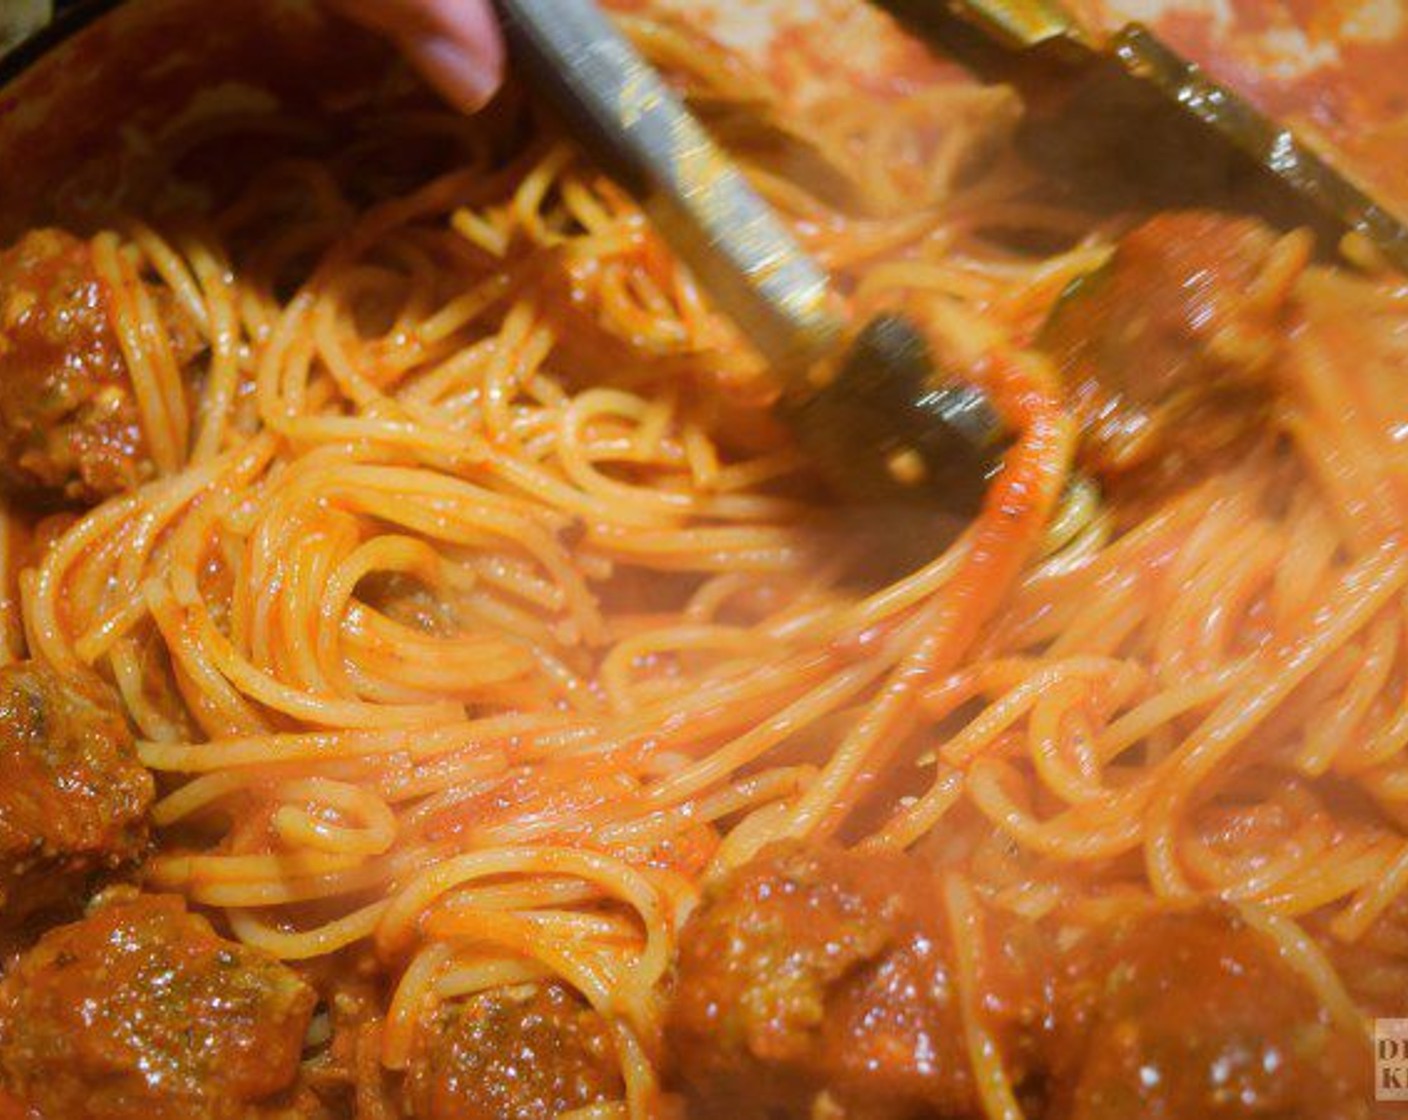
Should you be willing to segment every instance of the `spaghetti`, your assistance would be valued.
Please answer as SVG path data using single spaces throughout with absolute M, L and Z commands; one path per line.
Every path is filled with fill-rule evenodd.
M 1408 876 L 1408 556 L 1396 334 L 1408 320 L 1403 291 L 1380 276 L 1309 264 L 1295 234 L 1262 259 L 1260 283 L 1295 306 L 1265 374 L 1273 404 L 1243 453 L 1154 488 L 1099 486 L 1073 466 L 1079 436 L 1058 363 L 1032 340 L 1060 291 L 1107 262 L 1121 227 L 1044 201 L 1003 143 L 1016 102 L 939 73 L 902 92 L 831 88 L 800 106 L 717 45 L 678 24 L 634 15 L 625 22 L 643 48 L 715 115 L 771 113 L 846 180 L 845 203 L 812 194 L 768 144 L 737 136 L 738 157 L 846 293 L 854 319 L 898 307 L 925 326 L 947 367 L 987 390 L 1016 438 L 978 518 L 952 547 L 895 584 L 866 585 L 865 554 L 884 545 L 832 512 L 771 416 L 768 373 L 674 263 L 638 210 L 567 142 L 511 104 L 475 123 L 416 109 L 369 120 L 343 153 L 275 161 L 207 221 L 166 236 L 135 219 L 92 240 L 157 477 L 36 538 L 0 631 L 10 652 L 113 685 L 163 791 L 152 816 L 164 839 L 143 880 L 220 914 L 238 939 L 293 963 L 371 955 L 393 988 L 366 1021 L 355 1066 L 364 1083 L 408 1068 L 426 1009 L 505 985 L 554 978 L 582 996 L 609 1024 L 623 1099 L 593 1115 L 647 1115 L 660 1101 L 662 1016 L 680 933 L 705 884 L 783 839 L 916 851 L 942 869 L 941 905 L 959 956 L 958 991 L 979 1099 L 989 1117 L 1023 1114 L 985 1013 L 984 913 L 1081 926 L 1170 899 L 1230 899 L 1355 1030 L 1376 1007 L 1339 966 L 1397 915 Z M 395 150 L 451 145 L 456 165 L 408 188 L 357 180 Z M 31 518 L 8 506 L 0 577 L 20 566 Z M 183 376 L 171 308 L 200 336 L 199 376 Z M 249 122 L 200 121 L 201 140 Z M 363 1114 L 388 1106 L 367 1087 Z

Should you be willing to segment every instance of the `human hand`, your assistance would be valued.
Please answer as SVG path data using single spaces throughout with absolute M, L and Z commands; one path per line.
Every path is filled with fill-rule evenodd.
M 502 81 L 505 51 L 490 0 L 327 0 L 330 6 L 358 22 L 390 37 L 427 79 L 453 106 L 470 112 L 483 106 L 493 95 Z

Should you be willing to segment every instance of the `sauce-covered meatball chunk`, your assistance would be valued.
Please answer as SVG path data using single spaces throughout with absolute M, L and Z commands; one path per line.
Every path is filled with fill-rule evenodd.
M 1304 259 L 1296 254 L 1297 243 L 1282 243 L 1258 222 L 1211 213 L 1189 212 L 1160 215 L 1124 236 L 1106 267 L 1073 283 L 1057 304 L 1037 341 L 1062 371 L 1069 406 L 1082 427 L 1081 457 L 1087 469 L 1105 478 L 1138 469 L 1171 478 L 1232 456 L 1260 432 L 1271 401 L 1267 374 L 1289 327 L 1288 301 Z
M 904 855 L 862 854 L 827 846 L 780 845 L 768 849 L 721 884 L 703 903 L 682 934 L 676 989 L 666 1028 L 673 1066 L 694 1117 L 824 1116 L 862 1118 L 967 1117 L 980 1111 L 954 978 L 954 970 L 937 879 L 921 861 Z M 1001 945 L 990 927 L 992 974 L 983 979 L 995 996 L 987 1011 L 991 1027 L 1000 1034 L 1013 1080 L 1021 1081 L 1027 1056 L 1025 1038 L 1041 1018 L 1044 986 L 1037 966 L 1040 948 L 1015 928 Z
M 1058 1079 L 1066 1098 L 1054 1113 L 1063 1120 L 1239 1120 L 1262 1117 L 1284 1120 L 1368 1120 L 1372 1099 L 1372 1057 L 1364 1035 L 1352 1024 L 1337 1023 L 1307 982 L 1281 958 L 1273 941 L 1226 908 L 1206 906 L 1194 910 L 1156 914 L 1105 935 L 1083 971 L 1082 992 L 1074 1001 L 1085 1021 L 1084 1042 L 1067 1052 L 1085 1055 L 1076 1068 Z
M 140 857 L 147 844 L 146 813 L 154 794 L 152 778 L 137 760 L 132 737 L 114 702 L 101 685 L 66 680 L 40 663 L 26 662 L 0 668 L 0 915 L 12 921 L 80 893 L 94 873 L 115 869 Z
M 410 1113 L 418 1120 L 541 1120 L 595 1104 L 621 1099 L 623 1092 L 617 1061 L 607 1025 L 585 1002 L 558 983 L 495 989 L 442 1005 L 421 1033 L 408 1078 Z
M 90 245 L 67 233 L 47 228 L 29 233 L 0 256 L 0 486 L 18 497 L 89 505 L 132 488 L 154 474 L 135 392 L 114 324 L 111 294 L 96 270 Z M 158 302 L 160 315 L 171 328 L 178 359 L 188 358 L 193 349 L 188 329 L 169 305 Z
M 316 995 L 291 970 L 268 956 L 219 937 L 204 918 L 188 913 L 181 899 L 167 896 L 141 896 L 104 907 L 81 921 L 51 931 L 17 961 L 0 983 L 0 1081 L 8 1092 L 46 1120 L 250 1120 L 278 1115 L 279 1096 L 293 1085 Z

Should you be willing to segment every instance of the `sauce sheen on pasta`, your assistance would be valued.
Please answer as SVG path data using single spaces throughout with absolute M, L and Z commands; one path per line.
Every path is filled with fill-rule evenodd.
M 0 929 L 11 957 L 0 980 L 0 1116 L 59 1120 L 755 1117 L 1113 1120 L 1120 1117 L 1369 1119 L 1375 1112 L 1370 1023 L 1403 1014 L 1408 968 L 1408 494 L 1405 287 L 1369 262 L 1316 260 L 1310 236 L 1237 213 L 1096 213 L 1026 168 L 1008 144 L 1022 105 L 930 59 L 890 81 L 862 81 L 799 47 L 771 74 L 678 15 L 649 4 L 620 4 L 620 24 L 687 98 L 835 281 L 853 323 L 898 309 L 924 329 L 946 375 L 983 388 L 1013 436 L 981 511 L 956 542 L 903 579 L 877 580 L 895 518 L 834 503 L 773 413 L 777 384 L 625 196 L 515 87 L 476 119 L 454 117 L 396 70 L 354 104 L 290 118 L 209 104 L 152 140 L 165 189 L 89 221 L 31 229 L 0 254 Z

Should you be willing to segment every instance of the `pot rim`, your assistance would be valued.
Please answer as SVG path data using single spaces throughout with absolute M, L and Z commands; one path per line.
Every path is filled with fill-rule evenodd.
M 0 90 L 8 85 L 59 46 L 123 3 L 125 0 L 79 0 L 58 10 L 45 26 L 22 41 L 8 52 L 0 56 Z

